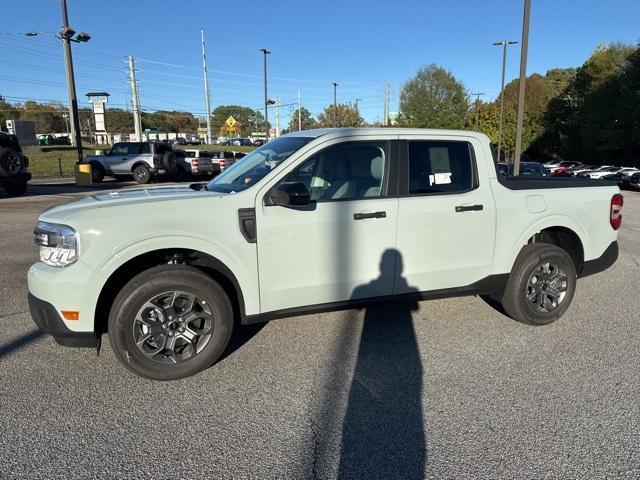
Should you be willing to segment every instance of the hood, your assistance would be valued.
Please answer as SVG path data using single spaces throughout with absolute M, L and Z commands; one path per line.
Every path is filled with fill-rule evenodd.
M 106 208 L 120 207 L 164 202 L 171 201 L 190 200 L 204 198 L 213 198 L 226 196 L 227 194 L 210 192 L 203 190 L 194 190 L 186 186 L 163 186 L 157 187 L 135 188 L 100 192 L 67 202 L 50 208 L 42 212 L 41 219 L 61 222 L 74 215 L 89 210 L 93 212 Z

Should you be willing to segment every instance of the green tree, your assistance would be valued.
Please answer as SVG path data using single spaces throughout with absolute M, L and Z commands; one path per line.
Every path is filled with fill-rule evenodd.
M 6 131 L 6 120 L 16 120 L 21 118 L 20 112 L 18 108 L 8 102 L 0 95 L 0 131 Z
M 305 107 L 301 107 L 300 110 L 301 129 L 306 130 L 310 129 L 317 128 L 318 122 L 314 119 L 309 111 Z M 298 131 L 298 108 L 291 114 L 291 119 L 288 126 L 288 131 Z
M 215 108 L 212 114 L 212 126 L 217 134 L 224 125 L 225 121 L 231 116 L 242 125 L 242 129 L 240 134 L 245 136 L 257 131 L 264 131 L 264 117 L 262 112 L 238 105 L 222 105 Z
M 35 122 L 37 133 L 57 133 L 66 132 L 66 122 L 63 115 L 68 111 L 60 102 L 40 103 L 30 100 L 26 101 L 21 109 L 21 119 Z
M 317 123 L 319 127 L 327 128 L 332 127 L 358 127 L 363 125 L 364 121 L 363 119 L 353 105 L 349 104 L 337 104 L 335 108 L 333 104 L 327 107 L 326 107 L 324 111 L 318 115 Z
M 399 126 L 426 128 L 451 128 L 455 129 L 464 127 L 469 107 L 468 95 L 463 84 L 455 79 L 451 73 L 435 64 L 420 68 L 415 77 L 406 82 L 401 89 L 400 102 L 400 111 L 398 120 Z
M 130 133 L 134 131 L 133 113 L 119 108 L 108 108 L 105 113 L 106 125 L 107 131 L 110 133 L 117 133 L 121 134 Z

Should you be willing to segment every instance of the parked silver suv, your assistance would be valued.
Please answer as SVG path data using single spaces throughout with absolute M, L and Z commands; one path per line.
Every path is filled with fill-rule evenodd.
M 143 184 L 149 183 L 154 177 L 171 175 L 175 172 L 176 164 L 176 159 L 171 146 L 160 142 L 123 142 L 114 144 L 112 148 L 100 155 L 87 156 L 84 160 L 92 166 L 92 181 L 97 183 L 101 182 L 106 174 L 119 179 L 132 176 L 138 183 Z

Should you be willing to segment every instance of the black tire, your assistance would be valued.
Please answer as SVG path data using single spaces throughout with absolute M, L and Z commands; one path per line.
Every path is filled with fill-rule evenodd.
M 575 264 L 570 256 L 565 250 L 550 244 L 539 243 L 524 246 L 515 261 L 502 298 L 502 305 L 508 315 L 512 318 L 523 323 L 534 325 L 545 325 L 553 322 L 560 318 L 570 306 L 575 291 L 577 277 Z
M 185 170 L 185 169 L 180 166 L 177 166 L 173 175 L 173 178 L 178 182 L 183 182 L 188 180 L 189 179 L 189 175 Z
M 23 156 L 18 152 L 10 148 L 0 148 L 0 173 L 4 173 L 9 176 L 18 174 L 23 170 L 25 166 L 25 162 Z
M 100 183 L 104 180 L 105 172 L 104 168 L 100 163 L 96 162 L 92 162 L 90 163 L 91 167 L 91 174 L 92 182 L 95 183 Z
M 133 170 L 134 178 L 138 184 L 148 184 L 151 180 L 151 173 L 149 168 L 145 165 L 137 165 Z
M 165 169 L 167 172 L 171 172 L 175 170 L 176 166 L 176 158 L 174 152 L 170 151 L 168 151 L 163 154 L 162 161 L 162 165 Z
M 145 378 L 164 381 L 187 377 L 195 374 L 213 365 L 223 353 L 230 339 L 233 328 L 233 312 L 231 304 L 225 292 L 216 282 L 196 268 L 184 265 L 162 265 L 142 272 L 127 283 L 117 296 L 110 311 L 108 328 L 111 345 L 118 359 L 132 372 Z M 191 343 L 191 355 L 185 359 L 179 359 L 177 363 L 171 363 L 172 353 L 167 357 L 166 343 L 169 330 L 165 325 L 178 323 L 176 317 L 182 314 L 176 304 L 172 303 L 172 310 L 159 310 L 154 325 L 162 339 L 162 343 L 160 347 L 155 334 L 143 333 L 140 329 L 145 327 L 138 319 L 145 313 L 144 306 L 149 300 L 174 292 L 187 292 L 195 296 L 192 304 L 199 306 L 203 301 L 208 312 L 210 335 L 197 337 L 195 345 Z M 153 342 L 159 353 L 151 349 L 152 356 L 144 349 L 149 347 L 145 342 L 139 348 L 136 339 L 139 344 L 145 335 L 152 335 L 147 342 Z M 177 344 L 181 335 L 174 329 L 176 334 L 173 345 Z M 177 347 L 171 350 L 177 356 Z M 194 354 L 196 348 L 203 348 Z M 200 341 L 206 342 L 200 347 Z M 172 311 L 174 317 L 169 316 Z
M 14 183 L 8 183 L 4 184 L 4 188 L 7 194 L 14 197 L 21 196 L 25 194 L 27 190 L 27 182 L 18 182 Z

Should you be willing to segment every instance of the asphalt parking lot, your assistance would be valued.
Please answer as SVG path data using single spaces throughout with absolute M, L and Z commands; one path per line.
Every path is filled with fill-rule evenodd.
M 241 330 L 222 362 L 194 377 L 170 383 L 148 382 L 129 373 L 118 363 L 105 338 L 99 358 L 94 350 L 65 349 L 39 334 L 27 311 L 26 270 L 37 257 L 31 233 L 39 211 L 80 194 L 74 187 L 34 187 L 30 196 L 18 199 L 0 198 L 0 478 L 361 478 L 519 478 L 640 478 L 640 297 L 640 192 L 626 192 L 619 261 L 607 272 L 580 280 L 573 305 L 561 320 L 547 327 L 530 327 L 510 320 L 477 297 L 421 302 L 414 312 L 409 305 L 395 304 L 363 310 L 299 317 Z

